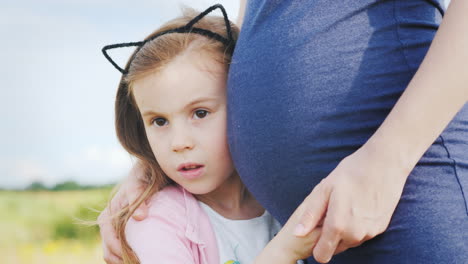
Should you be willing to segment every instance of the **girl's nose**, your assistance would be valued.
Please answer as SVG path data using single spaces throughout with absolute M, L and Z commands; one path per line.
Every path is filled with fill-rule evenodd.
M 185 150 L 188 150 L 193 149 L 194 145 L 193 140 L 189 132 L 187 131 L 178 131 L 174 136 L 172 142 L 172 148 L 174 152 L 181 152 Z

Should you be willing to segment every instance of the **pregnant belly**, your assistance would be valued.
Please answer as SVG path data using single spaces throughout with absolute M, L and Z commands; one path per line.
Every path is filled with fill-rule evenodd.
M 367 63 L 361 64 L 359 60 L 353 62 L 352 58 L 324 59 L 327 55 L 318 60 L 306 57 L 298 51 L 293 51 L 299 54 L 291 54 L 275 60 L 268 60 L 266 56 L 261 59 L 244 64 L 232 64 L 228 92 L 228 125 L 229 141 L 235 164 L 243 180 L 256 197 L 280 222 L 286 220 L 289 215 L 320 180 L 327 176 L 340 160 L 350 154 L 364 144 L 382 122 L 397 100 L 413 75 L 404 63 L 398 63 L 396 58 L 391 71 L 386 71 L 388 62 L 378 65 Z M 373 54 L 366 56 L 378 56 Z
M 340 24 L 330 22 L 327 28 L 317 29 L 318 23 L 298 29 L 297 24 L 287 25 L 271 25 L 259 19 L 250 29 L 247 23 L 239 40 L 230 70 L 228 84 L 228 136 L 234 162 L 244 182 L 257 198 L 282 224 L 313 187 L 322 179 L 344 158 L 365 143 L 386 117 L 413 76 L 426 52 L 435 32 L 434 28 L 399 28 L 398 19 L 384 16 L 393 16 L 393 6 L 374 6 L 379 16 L 378 20 L 361 13 Z

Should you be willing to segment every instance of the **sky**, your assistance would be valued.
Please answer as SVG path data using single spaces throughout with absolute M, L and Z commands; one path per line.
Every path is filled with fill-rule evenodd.
M 83 184 L 104 184 L 117 182 L 124 177 L 134 162 L 120 145 L 115 137 L 113 105 L 120 73 L 108 63 L 101 53 L 101 48 L 108 44 L 141 40 L 164 22 L 179 15 L 181 3 L 202 10 L 216 3 L 223 3 L 232 21 L 236 19 L 238 8 L 238 0 L 174 0 L 170 1 L 154 0 L 40 0 L 2 0 L 0 12 L 0 63 L 1 91 L 0 115 L 2 122 L 0 129 L 0 188 L 23 188 L 34 181 L 40 181 L 50 186 L 68 180 L 73 180 Z M 123 65 L 133 49 L 127 49 L 109 53 Z
M 237 19 L 238 1 L 228 0 L 207 1 L 197 0 L 186 1 L 136 0 L 128 1 L 114 0 L 2 0 L 0 11 L 0 57 L 1 95 L 0 112 L 2 123 L 0 130 L 0 188 L 22 188 L 34 181 L 40 181 L 50 186 L 66 180 L 74 180 L 83 184 L 103 184 L 117 182 L 125 176 L 133 162 L 117 141 L 114 128 L 114 100 L 120 74 L 102 55 L 101 48 L 108 44 L 141 40 L 163 23 L 179 15 L 181 3 L 202 10 L 216 3 L 223 3 L 231 20 Z M 132 48 L 110 53 L 123 65 L 131 52 Z

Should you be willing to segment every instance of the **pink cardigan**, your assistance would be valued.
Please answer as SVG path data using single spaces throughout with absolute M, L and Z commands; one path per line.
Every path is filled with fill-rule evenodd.
M 153 196 L 149 202 L 149 215 L 144 221 L 137 221 L 131 218 L 127 223 L 125 231 L 128 242 L 138 257 L 142 264 L 150 263 L 173 264 L 219 264 L 219 254 L 215 235 L 208 217 L 193 196 L 180 186 L 168 186 Z

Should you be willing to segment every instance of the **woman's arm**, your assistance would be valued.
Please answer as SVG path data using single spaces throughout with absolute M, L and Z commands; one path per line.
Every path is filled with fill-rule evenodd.
M 329 261 L 333 255 L 352 247 L 357 246 L 383 232 L 387 227 L 398 202 L 408 175 L 424 153 L 468 100 L 468 0 L 453 0 L 448 9 L 428 52 L 419 69 L 394 107 L 383 123 L 363 147 L 343 160 L 321 183 L 317 185 L 304 202 L 307 207 L 295 231 L 298 236 L 306 234 L 315 228 L 320 221 L 324 221 L 322 233 L 313 253 L 316 260 L 323 263 Z
M 423 154 L 439 135 L 455 115 L 468 100 L 468 1 L 460 0 L 453 0 L 450 5 L 427 54 L 420 67 L 403 94 L 386 119 L 369 141 L 392 159 L 411 169 L 416 164 Z

